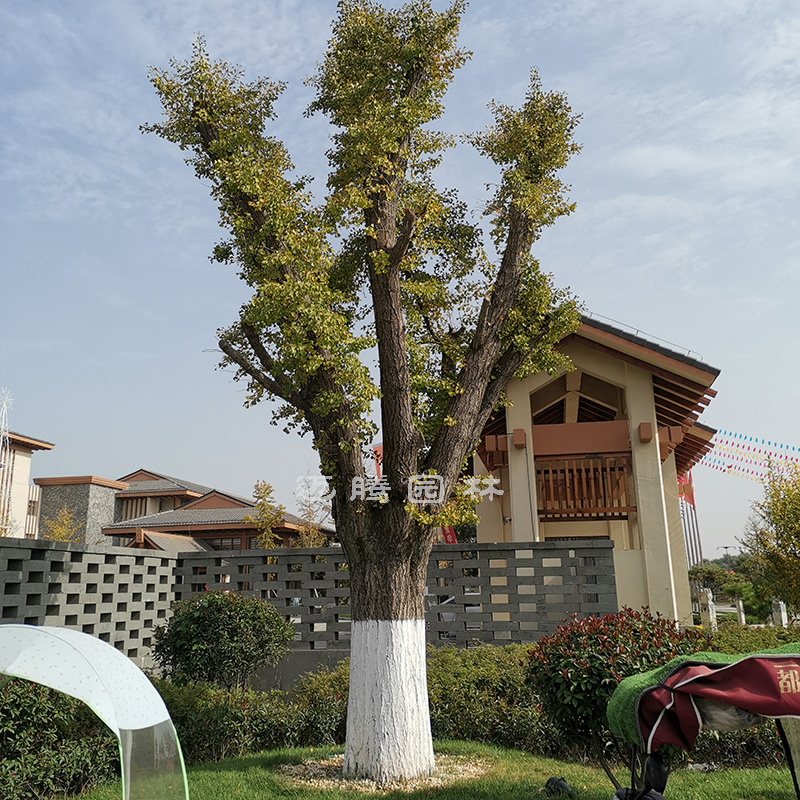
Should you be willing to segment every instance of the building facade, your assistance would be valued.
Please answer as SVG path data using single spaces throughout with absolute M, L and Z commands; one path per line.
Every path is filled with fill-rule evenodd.
M 31 463 L 33 453 L 37 451 L 45 451 L 53 449 L 53 444 L 39 439 L 9 431 L 7 435 L 7 446 L 3 446 L 0 458 L 0 535 L 15 538 L 36 538 L 40 513 L 39 502 L 39 488 L 30 483 Z
M 198 549 L 193 542 L 202 549 L 219 550 L 246 550 L 255 548 L 259 531 L 247 518 L 255 514 L 255 501 L 202 485 L 141 468 L 114 481 L 90 475 L 35 479 L 41 490 L 42 520 L 65 506 L 72 511 L 83 534 L 81 541 L 97 546 L 117 546 L 174 551 Z M 285 514 L 273 531 L 288 545 L 302 528 L 303 520 L 291 514 Z M 334 533 L 332 528 L 321 526 L 328 536 Z
M 687 553 L 681 517 L 679 482 L 710 447 L 715 431 L 696 420 L 715 393 L 711 386 L 720 371 L 692 357 L 594 319 L 585 318 L 579 330 L 562 341 L 560 348 L 570 357 L 574 370 L 555 376 L 537 373 L 511 383 L 506 393 L 511 406 L 492 417 L 484 432 L 474 463 L 475 474 L 493 475 L 504 495 L 483 500 L 479 506 L 478 542 L 503 542 L 602 539 L 613 541 L 619 606 L 645 607 L 681 622 L 691 623 L 691 600 L 687 572 Z

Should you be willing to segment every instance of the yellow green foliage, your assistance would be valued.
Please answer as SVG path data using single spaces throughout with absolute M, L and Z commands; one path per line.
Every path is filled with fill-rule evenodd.
M 42 522 L 42 538 L 54 541 L 63 542 L 77 542 L 82 540 L 81 530 L 83 525 L 75 520 L 74 513 L 66 507 L 62 507 L 57 513 L 55 518 L 46 520 Z
M 243 521 L 253 525 L 259 532 L 259 536 L 256 541 L 257 545 L 265 549 L 283 547 L 282 537 L 272 530 L 280 524 L 286 515 L 284 506 L 275 504 L 273 494 L 273 487 L 266 481 L 257 481 L 254 488 L 255 507 L 254 513 L 243 516 Z
M 465 2 L 458 0 L 439 13 L 428 0 L 414 0 L 394 9 L 366 0 L 342 0 L 325 55 L 310 83 L 317 92 L 307 112 L 326 114 L 333 126 L 328 191 L 312 198 L 306 178 L 296 176 L 287 147 L 269 132 L 283 84 L 264 78 L 246 82 L 241 68 L 211 59 L 200 37 L 188 62 L 173 60 L 169 69 L 151 69 L 150 77 L 162 103 L 164 121 L 142 127 L 178 145 L 216 200 L 227 239 L 215 247 L 214 258 L 235 265 L 252 292 L 236 323 L 219 333 L 224 360 L 248 386 L 247 404 L 276 398 L 285 402 L 275 417 L 312 434 L 322 467 L 341 503 L 350 503 L 350 481 L 363 475 L 363 458 L 376 430 L 372 405 L 381 399 L 385 435 L 388 421 L 403 427 L 402 449 L 387 447 L 386 475 L 391 479 L 394 506 L 404 503 L 404 482 L 417 472 L 444 474 L 448 497 L 489 413 L 503 403 L 503 390 L 510 377 L 568 367 L 568 361 L 553 346 L 579 324 L 576 303 L 569 293 L 558 289 L 529 253 L 543 229 L 574 209 L 558 173 L 579 149 L 572 136 L 579 119 L 561 93 L 543 90 L 535 70 L 522 108 L 492 103 L 496 123 L 478 134 L 460 137 L 497 165 L 500 187 L 485 207 L 495 233 L 485 247 L 482 224 L 452 190 L 436 186 L 433 169 L 458 138 L 435 129 L 448 85 L 471 54 L 457 43 Z M 454 507 L 424 509 L 423 516 L 437 524 L 454 521 Z M 377 344 L 380 381 L 376 380 L 369 351 Z
M 800 609 L 800 464 L 779 465 L 772 463 L 769 468 L 763 499 L 753 505 L 753 511 L 743 542 L 756 564 L 756 576 L 759 583 L 795 610 Z

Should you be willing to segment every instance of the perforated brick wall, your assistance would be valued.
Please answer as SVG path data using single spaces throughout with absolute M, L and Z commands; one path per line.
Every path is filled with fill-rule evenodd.
M 350 631 L 349 574 L 342 548 L 200 553 L 172 555 L 120 548 L 97 550 L 88 546 L 15 539 L 0 539 L 0 622 L 64 626 L 91 634 L 114 645 L 141 666 L 149 666 L 154 627 L 167 621 L 172 602 L 209 589 L 226 589 L 265 598 L 296 625 L 295 650 L 329 650 L 348 655 Z M 582 541 L 506 544 L 439 545 L 434 550 L 429 565 L 426 592 L 427 638 L 434 644 L 450 643 L 464 647 L 476 641 L 499 644 L 533 641 L 550 632 L 572 612 L 582 616 L 617 611 L 612 543 L 587 539 Z
M 501 644 L 532 641 L 551 631 L 571 613 L 583 616 L 617 611 L 612 543 L 606 541 L 586 540 L 582 541 L 508 544 L 438 545 L 434 550 L 429 564 L 426 592 L 426 619 L 428 642 L 464 645 L 477 641 Z M 207 589 L 229 589 L 265 598 L 296 624 L 295 649 L 349 649 L 350 628 L 349 577 L 345 556 L 339 547 L 321 550 L 277 550 L 270 553 L 190 554 L 179 556 L 176 571 L 176 598 L 184 598 Z
M 36 540 L 0 539 L 0 622 L 62 626 L 89 633 L 113 645 L 141 666 L 151 666 L 149 657 L 154 627 L 167 619 L 173 594 L 175 555 L 151 554 L 124 548 L 94 549 L 88 546 Z

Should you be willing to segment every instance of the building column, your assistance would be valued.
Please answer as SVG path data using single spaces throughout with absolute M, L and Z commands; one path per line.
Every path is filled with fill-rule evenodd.
M 508 449 L 509 471 L 509 489 L 511 496 L 511 541 L 539 541 L 534 455 L 532 449 L 531 417 L 529 393 L 526 381 L 512 381 L 507 388 L 507 396 L 513 405 L 506 409 L 507 429 L 509 436 Z M 516 447 L 513 440 L 514 429 L 522 429 L 525 434 L 525 448 Z
M 680 619 L 674 579 L 673 562 L 659 451 L 656 417 L 651 374 L 630 365 L 626 365 L 626 392 L 639 532 L 643 557 L 648 600 L 651 611 L 676 620 Z M 654 434 L 651 442 L 643 443 L 639 441 L 638 431 L 640 423 L 650 423 Z
M 685 538 L 678 492 L 677 473 L 674 454 L 673 452 L 661 466 L 662 478 L 669 530 L 670 544 L 677 607 L 678 611 L 678 620 L 681 624 L 688 625 L 692 624 L 692 604 L 691 591 L 689 585 Z

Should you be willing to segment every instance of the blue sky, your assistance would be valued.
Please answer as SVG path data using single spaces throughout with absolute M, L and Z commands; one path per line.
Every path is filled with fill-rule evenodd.
M 242 409 L 243 391 L 216 367 L 215 330 L 233 320 L 247 293 L 230 269 L 209 262 L 207 255 L 222 236 L 209 195 L 171 145 L 139 133 L 139 124 L 159 119 L 158 102 L 147 80 L 147 67 L 187 57 L 196 32 L 205 35 L 211 55 L 241 64 L 249 75 L 288 81 L 273 132 L 287 143 L 299 172 L 314 175 L 317 192 L 325 188 L 327 121 L 302 117 L 312 93 L 302 82 L 321 58 L 336 9 L 335 0 L 185 0 L 109 3 L 96 0 L 1 4 L 3 86 L 0 90 L 0 226 L 3 312 L 0 327 L 0 384 L 14 394 L 11 429 L 56 443 L 55 450 L 34 456 L 35 476 L 93 474 L 114 479 L 141 466 L 247 495 L 257 479 L 269 480 L 290 510 L 296 478 L 317 466 L 310 444 L 270 426 L 270 408 Z M 723 372 L 715 385 L 719 393 L 702 419 L 710 425 L 800 447 L 798 356 L 800 266 L 797 192 L 800 175 L 800 10 L 792 2 L 577 0 L 573 2 L 497 0 L 468 7 L 460 39 L 474 54 L 448 94 L 444 127 L 454 132 L 477 130 L 489 122 L 486 102 L 520 103 L 531 66 L 537 66 L 545 87 L 565 91 L 583 120 L 576 134 L 584 149 L 567 170 L 578 211 L 545 234 L 535 251 L 542 264 L 582 299 L 588 309 L 693 351 Z M 699 467 L 695 471 L 701 531 L 708 557 L 741 534 L 751 501 L 761 496 L 759 484 Z M 476 209 L 496 173 L 465 145 L 445 158 L 440 177 Z

